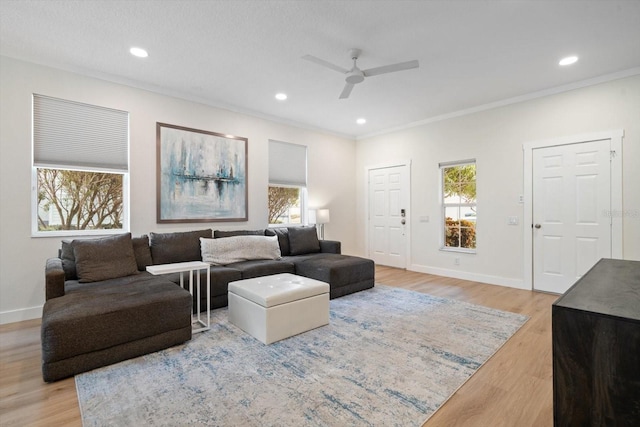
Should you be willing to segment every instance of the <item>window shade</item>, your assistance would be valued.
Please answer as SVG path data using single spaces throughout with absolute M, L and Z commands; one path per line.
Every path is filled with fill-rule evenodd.
M 271 140 L 269 142 L 269 183 L 273 184 L 299 186 L 306 187 L 307 177 L 307 146 Z
M 456 166 L 462 166 L 468 164 L 475 164 L 477 160 L 473 159 L 467 159 L 467 160 L 444 162 L 439 163 L 439 168 L 451 167 Z
M 34 165 L 49 167 L 88 167 L 124 171 L 128 171 L 128 146 L 129 116 L 128 112 L 34 94 L 33 99 Z

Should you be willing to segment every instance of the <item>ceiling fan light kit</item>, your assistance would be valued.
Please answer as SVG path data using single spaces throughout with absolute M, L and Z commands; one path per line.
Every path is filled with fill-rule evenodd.
M 339 97 L 341 99 L 345 99 L 349 97 L 354 85 L 362 82 L 368 77 L 394 72 L 412 69 L 419 67 L 419 61 L 415 60 L 362 70 L 357 67 L 357 60 L 361 53 L 361 49 L 353 48 L 348 51 L 353 62 L 353 66 L 350 70 L 311 55 L 306 55 L 301 58 L 325 67 L 339 72 L 345 75 L 345 85 Z

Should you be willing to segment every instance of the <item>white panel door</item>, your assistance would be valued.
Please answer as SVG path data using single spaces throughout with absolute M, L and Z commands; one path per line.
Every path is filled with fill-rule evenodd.
M 548 292 L 563 293 L 601 258 L 611 256 L 611 210 L 610 139 L 580 143 L 533 149 L 533 279 L 534 289 Z
M 369 170 L 369 256 L 377 264 L 401 268 L 406 268 L 406 229 L 408 221 L 408 166 L 396 166 Z

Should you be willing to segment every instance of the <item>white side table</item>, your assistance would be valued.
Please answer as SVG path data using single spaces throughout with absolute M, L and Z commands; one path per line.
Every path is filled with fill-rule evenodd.
M 163 264 L 147 266 L 145 270 L 154 275 L 158 275 L 174 273 L 180 273 L 180 286 L 184 289 L 184 282 L 183 273 L 189 272 L 189 292 L 194 296 L 193 281 L 193 273 L 196 272 L 196 290 L 197 312 L 193 325 L 200 326 L 193 330 L 194 333 L 198 332 L 202 332 L 210 329 L 210 264 L 199 261 L 193 261 L 191 262 L 183 262 L 179 263 Z M 207 273 L 206 286 L 207 294 L 206 298 L 207 308 L 206 324 L 201 317 L 200 308 L 200 289 L 201 281 L 199 271 L 205 268 Z

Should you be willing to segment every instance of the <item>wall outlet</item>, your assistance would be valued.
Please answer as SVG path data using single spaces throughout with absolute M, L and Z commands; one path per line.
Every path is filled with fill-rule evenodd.
M 456 257 L 455 259 L 454 257 L 454 265 L 460 265 L 460 258 Z
M 524 204 L 524 195 L 519 195 L 518 199 L 518 203 L 520 204 Z

